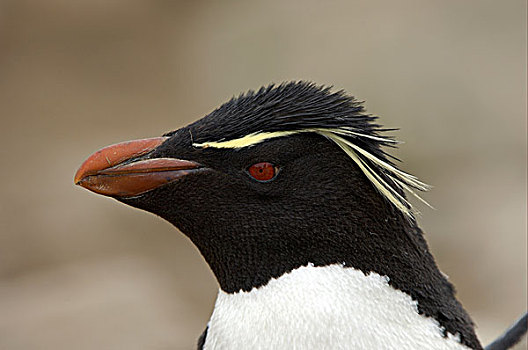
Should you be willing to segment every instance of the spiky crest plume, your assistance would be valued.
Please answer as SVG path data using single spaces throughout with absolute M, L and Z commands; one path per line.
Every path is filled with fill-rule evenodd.
M 366 113 L 362 103 L 343 91 L 332 92 L 331 87 L 319 86 L 311 83 L 301 81 L 263 87 L 256 92 L 252 91 L 233 98 L 205 117 L 188 126 L 194 137 L 193 146 L 203 148 L 207 147 L 239 149 L 252 146 L 270 139 L 302 133 L 313 133 L 322 135 L 338 145 L 357 165 L 379 192 L 397 208 L 412 219 L 414 211 L 403 192 L 404 189 L 426 203 L 413 190 L 426 191 L 431 187 L 413 176 L 398 169 L 389 158 L 394 158 L 382 150 L 382 146 L 395 147 L 399 142 L 381 133 L 395 129 L 383 129 L 376 121 L 377 117 Z

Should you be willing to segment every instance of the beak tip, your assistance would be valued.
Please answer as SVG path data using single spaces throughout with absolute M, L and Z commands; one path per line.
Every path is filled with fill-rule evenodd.
M 81 166 L 77 171 L 74 176 L 74 184 L 77 185 L 81 185 L 82 180 L 85 178 L 85 171 L 81 171 L 83 170 L 83 166 Z

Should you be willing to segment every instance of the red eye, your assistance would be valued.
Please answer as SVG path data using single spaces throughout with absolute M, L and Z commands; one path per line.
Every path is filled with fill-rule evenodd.
M 272 164 L 267 162 L 260 162 L 262 163 L 257 163 L 249 167 L 248 170 L 249 174 L 255 179 L 259 181 L 267 181 L 272 180 L 275 176 L 277 172 L 277 168 Z

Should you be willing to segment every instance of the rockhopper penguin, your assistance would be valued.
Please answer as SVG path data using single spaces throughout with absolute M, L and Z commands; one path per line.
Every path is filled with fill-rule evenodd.
M 271 85 L 234 98 L 195 123 L 159 137 L 121 143 L 104 148 L 87 159 L 75 175 L 75 183 L 95 192 L 158 215 L 172 223 L 191 239 L 214 272 L 220 287 L 213 313 L 198 343 L 201 349 L 482 349 L 469 316 L 454 296 L 454 289 L 437 267 L 404 193 L 428 189 L 427 185 L 397 168 L 383 147 L 396 145 L 396 141 L 383 135 L 385 131 L 357 100 L 342 92 L 304 82 L 292 82 L 277 86 Z

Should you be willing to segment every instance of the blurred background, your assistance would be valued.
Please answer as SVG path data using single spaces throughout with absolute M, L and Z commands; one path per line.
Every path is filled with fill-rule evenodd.
M 325 2 L 312 0 L 251 2 L 232 1 L 104 0 L 0 0 L 0 234 L 0 349 L 191 349 L 207 323 L 217 292 L 216 282 L 200 255 L 184 236 L 159 218 L 73 186 L 73 172 L 89 154 L 106 145 L 130 139 L 157 136 L 198 119 L 235 94 L 273 82 L 304 79 L 341 88 L 365 101 L 368 111 L 379 116 L 387 127 L 400 127 L 397 137 L 405 142 L 395 154 L 405 160 L 401 167 L 436 187 L 424 197 L 438 209 L 433 211 L 418 205 L 422 212 L 420 221 L 438 263 L 458 289 L 458 297 L 475 320 L 478 334 L 485 345 L 495 338 L 526 309 L 526 212 L 527 208 L 526 161 L 526 1 L 467 0 L 429 1 L 422 0 Z

